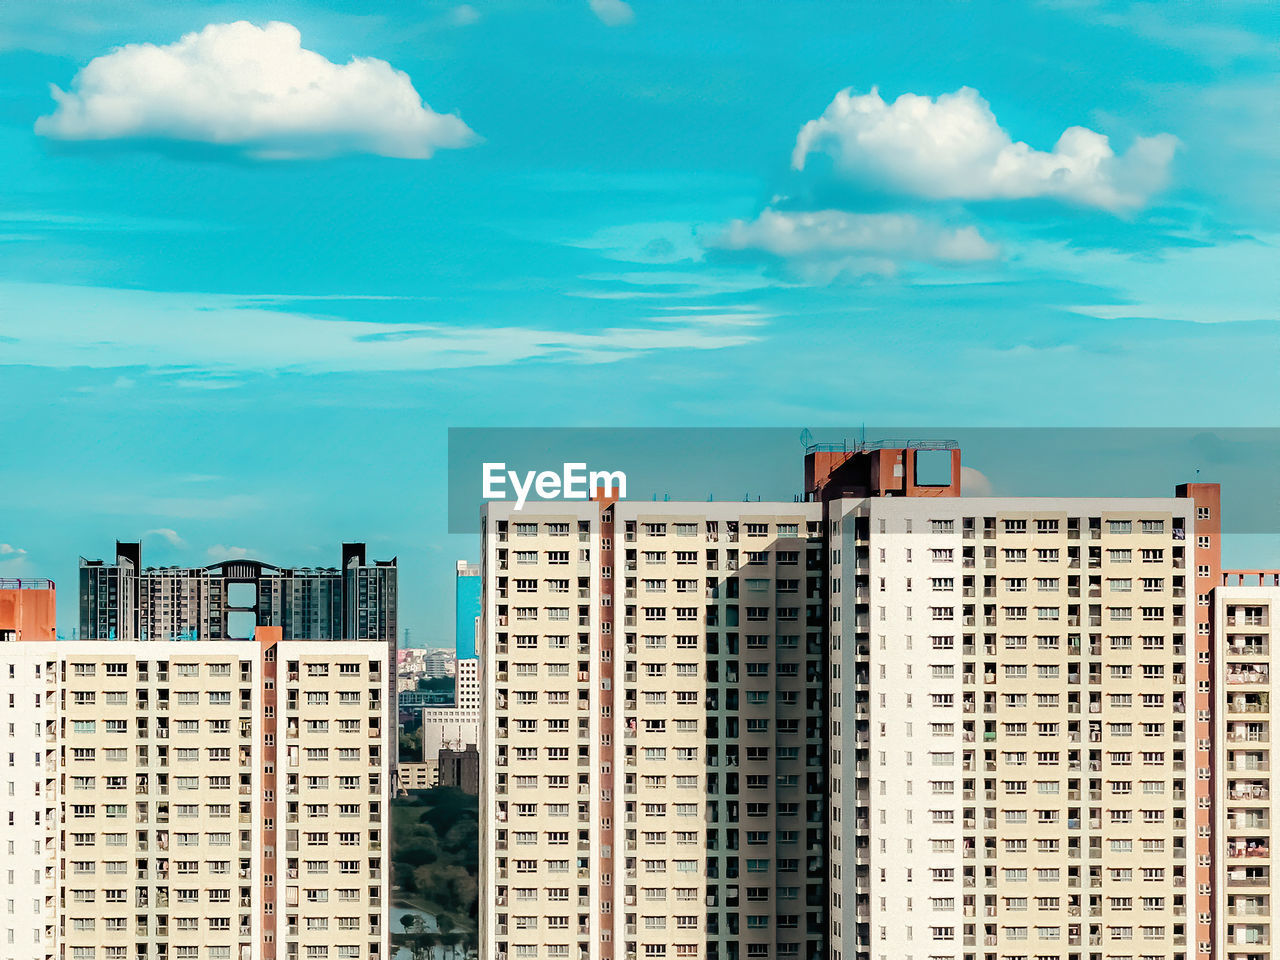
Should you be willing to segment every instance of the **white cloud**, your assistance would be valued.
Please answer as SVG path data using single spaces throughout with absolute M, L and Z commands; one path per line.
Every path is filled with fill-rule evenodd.
M 186 543 L 180 535 L 174 530 L 170 528 L 157 528 L 149 530 L 144 533 L 144 538 L 154 536 L 158 537 L 164 540 L 174 547 L 179 548 L 185 547 Z
M 454 325 L 438 319 L 411 322 L 377 323 L 317 317 L 286 309 L 262 309 L 255 298 L 0 282 L 0 364 L 99 368 L 146 367 L 185 375 L 191 386 L 225 386 L 230 373 L 288 371 L 308 373 L 398 371 L 478 367 L 531 361 L 585 363 L 609 362 L 663 350 L 715 349 L 742 345 L 758 338 L 741 331 L 721 330 L 690 322 L 564 330 L 510 324 Z
M 1176 4 L 1145 2 L 1113 4 L 1096 0 L 1042 0 L 1046 5 L 1076 16 L 1092 25 L 1101 25 L 1127 31 L 1161 46 L 1185 52 L 1219 69 L 1242 59 L 1273 58 L 1276 51 L 1274 39 L 1262 33 L 1255 33 L 1236 25 L 1232 20 L 1239 12 L 1238 6 L 1233 10 L 1233 4 Z
M 1165 249 L 1159 257 L 1137 257 L 1118 251 L 1081 249 L 1064 242 L 1028 242 L 1018 252 L 1022 265 L 1043 275 L 1068 277 L 1094 289 L 1094 298 L 1083 302 L 1063 304 L 1066 309 L 1102 319 L 1152 318 L 1197 323 L 1280 321 L 1280 233 L 1267 233 L 1212 243 L 1190 243 Z
M 961 465 L 960 481 L 961 495 L 967 497 L 988 497 L 993 495 L 993 488 L 991 482 L 987 476 L 977 469 Z
M 462 4 L 453 8 L 449 14 L 449 19 L 452 24 L 456 26 L 466 26 L 471 25 L 477 22 L 481 19 L 481 14 L 475 7 L 469 4 Z
M 946 228 L 907 214 L 891 213 L 864 214 L 832 210 L 805 212 L 787 212 L 766 208 L 755 220 L 731 220 L 721 235 L 710 242 L 725 249 L 757 249 L 780 257 L 812 262 L 818 276 L 832 277 L 835 273 L 892 274 L 900 261 L 960 264 L 991 260 L 998 256 L 999 250 L 973 227 Z
M 839 170 L 852 177 L 870 179 L 922 197 L 984 200 L 1052 197 L 1115 212 L 1138 208 L 1166 185 L 1177 139 L 1168 134 L 1136 138 L 1127 152 L 1117 155 L 1106 136 L 1078 125 L 1065 129 L 1051 152 L 1036 150 L 1022 142 L 1015 142 L 999 124 L 988 103 L 968 87 L 935 98 L 907 93 L 887 104 L 876 89 L 862 96 L 847 89 L 838 93 L 821 117 L 805 124 L 798 135 L 792 157 L 793 168 L 803 169 L 810 153 L 829 152 Z
M 590 8 L 600 21 L 609 26 L 619 26 L 631 23 L 634 18 L 634 13 L 630 5 L 624 0 L 588 0 Z
M 25 554 L 27 550 L 16 547 L 8 543 L 0 543 L 0 556 L 11 557 L 17 557 Z
M 436 113 L 423 102 L 408 75 L 375 58 L 355 58 L 342 66 L 302 47 L 300 31 L 288 23 L 272 22 L 261 28 L 242 21 L 228 24 L 212 24 L 169 45 L 129 44 L 92 60 L 76 75 L 68 92 L 52 87 L 57 109 L 36 121 L 36 133 L 62 140 L 158 139 L 202 143 L 234 148 L 259 159 L 322 157 L 345 153 L 368 153 L 397 158 L 427 158 L 437 149 L 464 147 L 477 141 L 475 135 L 457 115 Z
M 212 561 L 217 562 L 225 560 L 250 558 L 256 556 L 258 552 L 251 548 L 239 546 L 231 546 L 218 544 L 210 547 L 205 553 Z

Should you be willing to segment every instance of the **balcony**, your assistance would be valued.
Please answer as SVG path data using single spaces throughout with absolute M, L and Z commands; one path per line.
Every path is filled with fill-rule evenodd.
M 1228 664 L 1224 679 L 1228 685 L 1262 685 L 1269 684 L 1269 668 L 1267 664 Z
M 1230 786 L 1228 792 L 1228 799 L 1235 801 L 1269 801 L 1269 785 L 1262 782 L 1253 783 L 1241 782 L 1233 782 Z
M 1243 858 L 1266 858 L 1270 856 L 1269 841 L 1265 838 L 1242 838 L 1232 837 L 1227 840 L 1227 856 L 1229 860 L 1235 860 Z

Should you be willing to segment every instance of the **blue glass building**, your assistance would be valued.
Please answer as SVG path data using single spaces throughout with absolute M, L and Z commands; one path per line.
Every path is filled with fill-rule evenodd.
M 481 610 L 481 578 L 479 565 L 458 560 L 457 565 L 455 600 L 455 643 L 457 659 L 471 659 L 477 657 L 476 644 L 476 622 Z

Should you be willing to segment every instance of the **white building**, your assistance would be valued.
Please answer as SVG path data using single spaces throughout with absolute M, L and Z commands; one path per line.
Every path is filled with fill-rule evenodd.
M 0 589 L 0 701 L 8 707 L 9 778 L 0 800 L 0 817 L 6 818 L 6 864 L 0 871 L 0 958 L 58 958 L 62 960 L 300 960 L 306 958 L 388 958 L 390 745 L 394 729 L 385 692 L 389 653 L 381 641 L 280 641 L 280 628 L 259 628 L 254 640 L 181 642 L 111 641 L 58 642 L 24 637 L 6 621 L 13 604 Z
M 43 960 L 57 956 L 56 910 L 59 897 L 59 830 L 58 663 L 48 642 L 0 643 L 0 702 L 7 706 L 6 728 L 7 776 L 0 797 L 0 820 L 7 832 L 4 842 L 5 863 L 0 867 L 0 905 L 5 905 L 0 921 L 0 956 L 6 960 Z

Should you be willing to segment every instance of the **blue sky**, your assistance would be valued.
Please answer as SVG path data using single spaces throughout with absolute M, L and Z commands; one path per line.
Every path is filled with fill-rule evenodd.
M 1 463 L 0 576 L 45 575 L 60 581 L 64 627 L 73 624 L 75 557 L 109 554 L 113 539 L 142 536 L 155 563 L 206 562 L 243 550 L 285 563 L 335 562 L 340 539 L 367 539 L 375 556 L 400 555 L 405 580 L 404 621 L 418 642 L 450 635 L 452 561 L 476 545 L 444 534 L 446 427 L 560 425 L 841 427 L 866 423 L 978 426 L 1274 426 L 1279 403 L 1280 21 L 1273 4 L 885 3 L 567 0 L 454 3 L 194 3 L 69 0 L 0 6 L 0 429 L 8 454 Z

